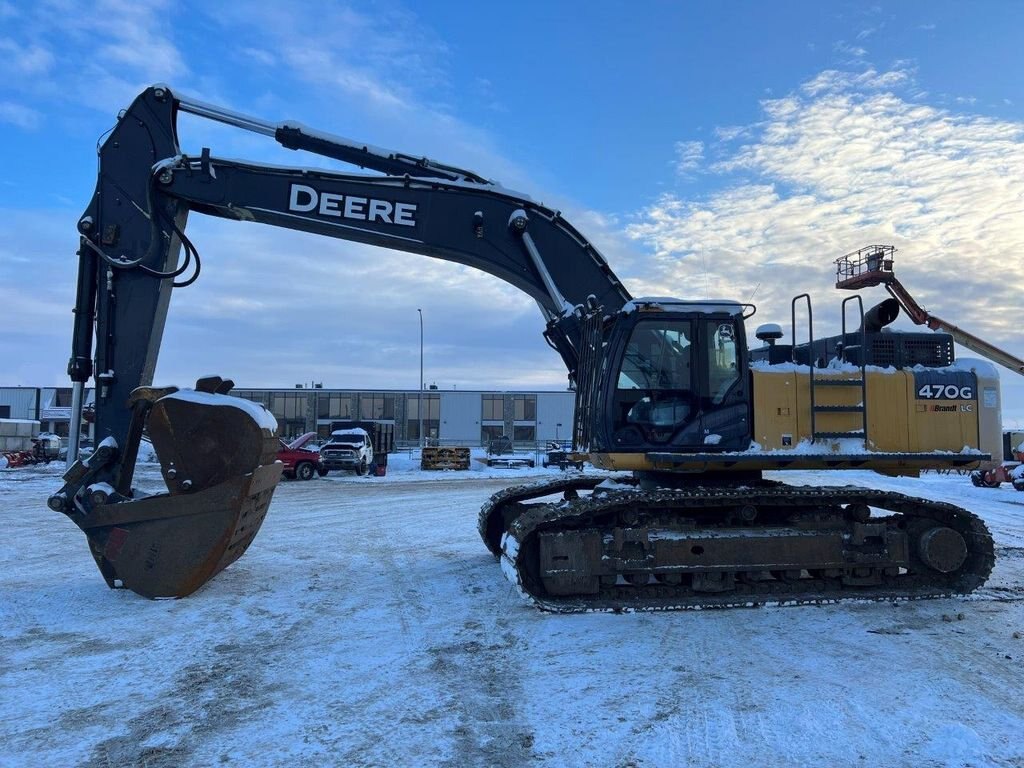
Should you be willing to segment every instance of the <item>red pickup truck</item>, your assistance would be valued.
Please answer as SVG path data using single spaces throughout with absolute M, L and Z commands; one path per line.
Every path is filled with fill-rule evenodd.
M 310 480 L 316 475 L 325 476 L 327 472 L 323 465 L 319 452 L 302 447 L 316 437 L 316 432 L 308 432 L 289 443 L 280 439 L 280 448 L 277 454 L 277 460 L 284 464 L 283 473 L 285 477 L 292 479 Z

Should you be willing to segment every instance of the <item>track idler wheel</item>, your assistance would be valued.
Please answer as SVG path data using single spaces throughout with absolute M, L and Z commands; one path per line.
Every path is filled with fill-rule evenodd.
M 952 528 L 944 527 L 936 527 L 928 530 L 922 534 L 918 542 L 918 552 L 921 559 L 929 568 L 944 573 L 950 573 L 958 569 L 967 560 L 968 550 L 966 542 L 961 534 Z
M 260 405 L 220 393 L 232 386 L 216 378 L 197 381 L 197 390 L 174 391 L 153 401 L 148 408 L 148 429 L 169 493 L 132 500 L 100 503 L 72 517 L 86 532 L 93 556 L 109 586 L 127 588 L 148 598 L 189 596 L 244 553 L 262 524 L 283 468 L 277 461 L 276 421 Z

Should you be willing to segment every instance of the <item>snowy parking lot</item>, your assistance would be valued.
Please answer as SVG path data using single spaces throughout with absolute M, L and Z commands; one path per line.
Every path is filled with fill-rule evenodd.
M 507 485 L 558 470 L 487 470 L 427 474 L 397 460 L 386 478 L 345 475 L 282 483 L 260 534 L 245 556 L 188 599 L 156 601 L 105 588 L 79 529 L 44 505 L 59 483 L 59 466 L 0 470 L 5 535 L 0 581 L 0 766 L 322 766 L 1024 766 L 1024 492 L 979 489 L 957 474 L 898 480 L 855 472 L 787 473 L 781 478 L 799 484 L 863 484 L 954 502 L 981 515 L 995 536 L 998 561 L 989 583 L 969 599 L 634 614 L 548 615 L 522 602 L 476 536 L 476 515 L 487 496 Z M 147 491 L 160 487 L 156 465 L 143 465 L 137 479 Z

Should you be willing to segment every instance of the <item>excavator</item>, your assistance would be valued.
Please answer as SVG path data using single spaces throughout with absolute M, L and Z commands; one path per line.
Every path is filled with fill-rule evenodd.
M 792 302 L 793 339 L 784 345 L 780 326 L 765 323 L 755 331 L 763 347 L 748 349 L 746 324 L 756 310 L 749 302 L 632 297 L 597 250 L 561 213 L 469 170 L 349 140 L 293 122 L 271 123 L 203 102 L 155 84 L 133 100 L 100 147 L 96 192 L 78 223 L 80 241 L 72 349 L 68 369 L 73 395 L 69 457 L 76 457 L 83 387 L 94 379 L 96 451 L 71 463 L 47 505 L 80 526 L 106 584 L 148 597 L 183 597 L 195 591 L 243 554 L 261 527 L 281 472 L 273 417 L 259 405 L 230 395 L 232 381 L 207 375 L 190 388 L 156 387 L 152 382 L 172 289 L 186 287 L 200 276 L 200 254 L 185 232 L 189 213 L 276 226 L 430 256 L 480 269 L 522 290 L 537 302 L 545 322 L 544 337 L 563 361 L 576 394 L 573 455 L 620 474 L 578 474 L 502 490 L 486 501 L 477 518 L 480 536 L 518 590 L 542 610 L 558 612 L 653 610 L 865 599 L 907 599 L 969 593 L 987 580 L 995 557 L 991 536 L 978 516 L 952 505 L 866 487 L 790 485 L 764 476 L 767 471 L 855 469 L 912 477 L 924 469 L 974 468 L 991 461 L 1000 430 L 998 378 L 986 365 L 954 360 L 949 336 L 888 334 L 889 308 L 865 311 L 858 295 L 843 301 L 843 334 L 815 340 L 810 296 L 803 294 Z M 371 173 L 269 165 L 181 151 L 176 120 L 182 112 L 274 138 L 280 144 L 364 169 Z M 142 434 L 153 444 L 168 491 L 147 496 L 131 487 Z

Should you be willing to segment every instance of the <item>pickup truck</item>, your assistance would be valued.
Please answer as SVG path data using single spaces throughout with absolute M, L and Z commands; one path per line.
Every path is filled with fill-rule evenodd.
M 321 476 L 327 475 L 327 471 L 324 467 L 320 453 L 303 447 L 316 436 L 316 432 L 308 432 L 289 443 L 280 439 L 280 447 L 277 454 L 277 460 L 284 464 L 283 474 L 287 478 L 293 479 L 310 480 L 317 474 Z
M 321 446 L 320 455 L 326 472 L 332 470 L 341 470 L 354 471 L 359 475 L 366 475 L 374 459 L 374 450 L 369 433 L 363 428 L 354 427 L 333 431 L 327 443 Z

